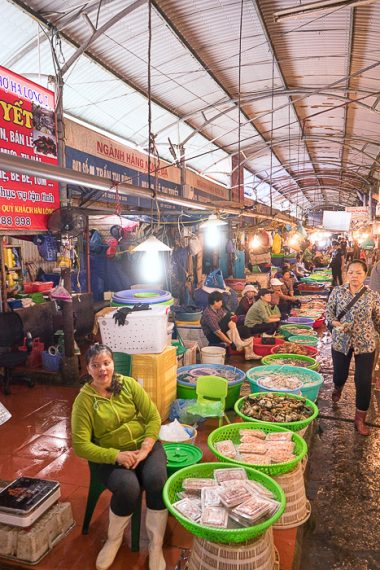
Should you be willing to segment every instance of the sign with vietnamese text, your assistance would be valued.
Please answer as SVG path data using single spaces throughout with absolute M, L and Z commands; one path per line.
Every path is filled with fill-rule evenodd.
M 43 163 L 58 164 L 56 131 L 54 93 L 0 66 L 0 152 L 33 160 Z M 0 231 L 43 231 L 47 229 L 47 220 L 52 211 L 59 207 L 59 186 L 57 182 L 23 174 L 0 170 Z

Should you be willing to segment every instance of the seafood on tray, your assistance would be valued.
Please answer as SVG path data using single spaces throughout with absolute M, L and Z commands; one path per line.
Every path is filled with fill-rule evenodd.
M 280 395 L 268 393 L 264 397 L 263 395 L 257 396 L 251 395 L 246 398 L 241 408 L 241 412 L 246 416 L 263 421 L 270 422 L 289 422 L 302 421 L 308 418 L 313 414 L 313 410 L 306 405 L 306 400 L 299 398 L 293 398 L 286 395 Z
M 285 342 L 281 345 L 277 345 L 273 350 L 273 353 L 292 354 L 308 356 L 308 351 L 305 347 L 293 342 Z
M 289 374 L 273 373 L 273 374 L 259 378 L 257 380 L 258 385 L 267 388 L 273 389 L 278 391 L 287 390 L 296 390 L 302 387 L 303 383 L 298 376 L 290 376 Z M 292 364 L 291 359 L 281 361 L 280 357 L 278 361 L 272 362 L 273 364 L 298 366 L 298 364 Z
M 291 333 L 292 336 L 299 335 L 305 335 L 316 336 L 316 333 L 312 330 L 304 328 L 298 327 L 297 325 L 293 326 L 286 325 L 286 331 L 290 333 Z
M 272 358 L 271 361 L 271 365 L 284 365 L 300 367 L 307 367 L 311 364 L 307 361 L 299 360 L 298 359 L 286 358 L 281 358 L 281 356 L 277 357 L 279 358 Z

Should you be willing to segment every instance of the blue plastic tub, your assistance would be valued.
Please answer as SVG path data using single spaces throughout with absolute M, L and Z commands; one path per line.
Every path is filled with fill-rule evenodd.
M 257 380 L 272 373 L 279 372 L 293 376 L 297 376 L 303 382 L 303 386 L 300 389 L 302 396 L 313 401 L 317 399 L 321 387 L 324 381 L 323 376 L 319 373 L 302 367 L 270 365 L 254 367 L 247 371 L 246 378 L 252 389 L 252 393 L 256 393 L 266 391 L 270 392 L 274 390 L 258 386 Z
M 313 325 L 315 320 L 311 318 L 307 317 L 290 317 L 287 319 L 287 323 L 290 324 L 298 324 Z

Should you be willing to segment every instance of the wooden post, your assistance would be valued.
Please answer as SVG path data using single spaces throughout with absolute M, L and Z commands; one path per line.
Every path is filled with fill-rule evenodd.
M 79 375 L 78 358 L 74 354 L 74 321 L 73 302 L 63 302 L 63 320 L 64 342 L 64 354 L 62 371 L 63 379 L 66 384 L 79 384 Z M 62 269 L 62 274 L 66 290 L 71 293 L 71 272 L 69 268 Z

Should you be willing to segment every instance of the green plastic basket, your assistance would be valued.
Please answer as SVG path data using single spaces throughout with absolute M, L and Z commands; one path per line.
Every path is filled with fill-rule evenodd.
M 308 346 L 316 347 L 318 344 L 318 338 L 317 336 L 305 335 L 296 335 L 288 337 L 288 341 L 291 342 Z
M 171 505 L 178 500 L 177 492 L 182 491 L 182 483 L 185 478 L 192 477 L 213 478 L 215 469 L 226 468 L 230 467 L 225 463 L 200 463 L 180 470 L 171 476 L 167 481 L 164 487 L 163 496 L 165 504 L 169 511 L 178 521 L 184 528 L 194 535 L 212 542 L 225 544 L 232 543 L 241 543 L 261 535 L 280 518 L 284 511 L 286 502 L 285 495 L 281 487 L 269 476 L 254 469 L 245 467 L 248 479 L 262 484 L 273 493 L 275 499 L 279 501 L 280 505 L 278 510 L 274 515 L 263 522 L 249 527 L 229 529 L 223 529 L 207 527 L 189 520 L 183 516 Z
M 240 398 L 235 404 L 234 409 L 237 415 L 247 422 L 256 422 L 262 425 L 266 424 L 279 426 L 294 432 L 300 431 L 307 427 L 318 415 L 318 408 L 311 400 L 292 394 L 277 392 L 271 392 L 271 394 L 285 396 L 304 401 L 307 406 L 312 409 L 313 412 L 311 416 L 303 420 L 292 422 L 266 422 L 247 416 L 241 412 L 241 408 L 246 398 L 253 397 L 266 397 L 269 392 L 259 392 Z
M 307 363 L 307 364 L 304 368 L 315 371 L 319 369 L 319 363 L 313 358 L 308 356 L 302 355 L 290 354 L 284 353 L 279 354 L 273 354 L 265 356 L 262 360 L 262 365 L 275 365 L 282 366 L 282 364 L 277 364 L 276 359 L 277 361 L 280 359 L 284 360 L 301 361 Z M 294 366 L 299 366 L 296 363 Z M 293 366 L 291 363 L 290 366 Z
M 291 329 L 297 328 L 309 331 L 313 333 L 313 334 L 309 336 L 316 336 L 319 334 L 315 331 L 314 331 L 312 326 L 308 325 L 297 324 L 293 323 L 285 324 L 280 326 L 279 329 L 280 334 L 281 334 L 288 340 L 290 336 L 295 336 L 293 331 Z
M 227 463 L 231 463 L 245 467 L 251 467 L 261 472 L 263 472 L 271 476 L 281 475 L 294 469 L 307 453 L 307 445 L 304 439 L 296 433 L 292 433 L 292 440 L 295 444 L 294 454 L 294 458 L 286 462 L 267 465 L 257 465 L 250 463 L 246 463 L 239 459 L 231 459 L 220 454 L 215 447 L 215 443 L 228 439 L 232 441 L 235 445 L 240 442 L 239 430 L 244 429 L 258 429 L 264 431 L 265 433 L 282 432 L 290 431 L 276 425 L 270 424 L 248 422 L 246 423 L 238 423 L 226 425 L 219 428 L 210 433 L 207 442 L 209 448 L 212 452 L 219 460 Z

